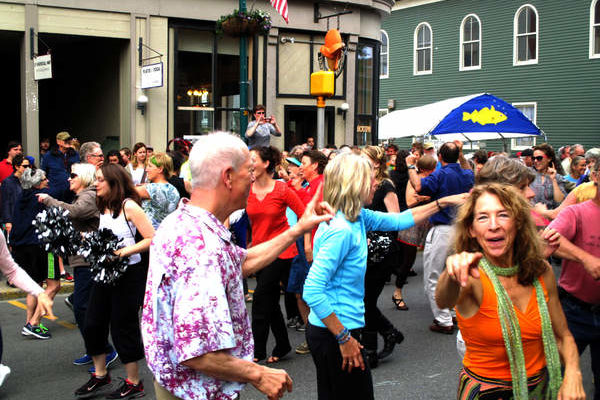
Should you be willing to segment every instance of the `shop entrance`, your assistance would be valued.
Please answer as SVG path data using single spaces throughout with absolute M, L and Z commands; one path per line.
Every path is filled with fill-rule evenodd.
M 22 141 L 21 130 L 21 94 L 20 49 L 21 43 L 23 39 L 23 34 L 19 32 L 0 31 L 0 58 L 2 61 L 0 64 L 0 76 L 4 77 L 3 82 L 3 94 L 0 98 L 0 108 L 2 111 L 2 133 L 0 136 L 0 156 L 2 160 L 6 157 L 6 147 L 9 141 L 13 140 Z
M 317 141 L 317 106 L 306 106 L 286 105 L 284 109 L 285 127 L 285 140 L 284 144 L 286 151 L 295 146 L 305 143 L 308 137 L 313 137 Z M 334 106 L 325 107 L 325 144 L 335 143 L 335 130 L 334 125 L 335 121 Z
M 52 145 L 57 132 L 65 130 L 82 143 L 89 141 L 98 141 L 105 150 L 118 147 L 120 138 L 129 132 L 122 132 L 122 127 L 129 125 L 120 123 L 123 116 L 129 120 L 129 79 L 128 40 L 70 35 L 40 34 L 38 44 L 38 54 L 45 54 L 47 47 L 51 48 L 53 78 L 38 81 L 39 99 L 39 121 L 40 138 L 50 138 Z

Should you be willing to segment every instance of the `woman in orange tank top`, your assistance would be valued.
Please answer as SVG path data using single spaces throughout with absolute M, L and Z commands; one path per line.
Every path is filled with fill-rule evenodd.
M 440 308 L 456 308 L 458 322 L 466 347 L 458 390 L 458 399 L 520 400 L 525 399 L 585 399 L 576 345 L 568 328 L 558 297 L 555 277 L 549 264 L 543 259 L 541 242 L 538 238 L 528 202 L 511 186 L 493 183 L 476 186 L 466 204 L 461 207 L 456 223 L 455 255 L 448 258 L 445 270 L 439 279 L 436 291 L 436 300 Z M 564 377 L 561 373 L 561 359 L 564 367 Z

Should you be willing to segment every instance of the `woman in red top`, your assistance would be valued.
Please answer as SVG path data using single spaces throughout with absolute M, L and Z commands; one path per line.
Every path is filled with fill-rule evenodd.
M 251 154 L 255 169 L 255 181 L 252 186 L 249 196 L 246 210 L 251 223 L 252 233 L 252 245 L 256 245 L 269 240 L 283 232 L 289 228 L 286 216 L 286 210 L 289 206 L 299 218 L 304 213 L 305 207 L 296 193 L 285 182 L 273 180 L 273 174 L 281 158 L 278 150 L 273 147 L 259 147 L 252 149 Z M 254 358 L 256 362 L 266 358 L 266 347 L 269 329 L 273 332 L 276 344 L 267 362 L 271 363 L 276 362 L 291 350 L 286 327 L 279 303 L 280 295 L 280 282 L 285 280 L 286 273 L 289 274 L 292 259 L 297 255 L 296 245 L 292 244 L 289 248 L 282 253 L 273 263 L 257 273 L 257 284 L 254 294 L 252 312 L 252 329 L 255 343 Z

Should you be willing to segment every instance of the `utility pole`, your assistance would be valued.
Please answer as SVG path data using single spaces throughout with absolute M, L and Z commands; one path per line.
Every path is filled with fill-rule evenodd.
M 245 133 L 248 125 L 247 112 L 247 107 L 248 101 L 247 97 L 248 91 L 248 72 L 247 49 L 247 35 L 243 33 L 240 37 L 239 47 L 240 46 L 239 52 L 240 60 L 240 134 L 243 139 L 245 139 Z M 247 9 L 246 0 L 239 0 L 239 11 L 245 12 Z

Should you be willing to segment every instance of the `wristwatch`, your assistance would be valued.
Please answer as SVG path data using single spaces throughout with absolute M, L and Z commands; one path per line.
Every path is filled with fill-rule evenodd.
M 416 166 L 414 165 L 408 165 L 407 168 L 410 169 L 416 170 Z

